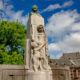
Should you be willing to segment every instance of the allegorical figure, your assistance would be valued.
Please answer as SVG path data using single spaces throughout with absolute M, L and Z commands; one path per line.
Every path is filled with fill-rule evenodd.
M 47 53 L 46 55 L 48 48 L 48 47 L 47 43 L 48 45 L 47 40 L 44 29 L 45 28 L 41 25 L 39 25 L 36 30 L 37 30 L 37 33 L 36 38 L 33 39 L 32 37 L 31 42 L 31 53 L 32 51 L 31 55 L 32 54 L 33 68 L 36 72 L 37 71 L 40 70 L 38 71 L 43 70 L 47 70 L 48 68 L 48 64 Z
M 28 31 L 27 29 L 28 33 L 27 32 L 28 36 L 28 37 L 30 41 L 30 47 L 29 51 L 30 49 L 29 55 L 30 59 L 28 61 L 30 60 L 30 65 L 32 70 L 37 72 L 38 71 L 48 70 L 49 69 L 48 60 L 47 52 L 48 50 L 48 45 L 47 38 L 45 32 L 44 25 L 44 21 L 42 17 L 43 16 L 40 16 L 37 12 L 38 9 L 37 6 L 33 6 L 32 8 L 32 12 L 30 14 L 30 18 L 28 24 Z M 32 18 L 32 22 L 31 20 Z

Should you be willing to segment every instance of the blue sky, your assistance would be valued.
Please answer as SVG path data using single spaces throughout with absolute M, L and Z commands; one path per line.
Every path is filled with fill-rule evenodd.
M 28 15 L 31 11 L 31 9 L 33 5 L 37 5 L 39 9 L 38 12 L 44 17 L 45 23 L 46 33 L 48 37 L 49 50 L 48 53 L 51 57 L 52 58 L 59 58 L 62 54 L 63 53 L 76 52 L 80 51 L 80 0 L 0 0 L 0 18 L 3 17 L 3 19 L 12 21 L 16 21 L 17 18 L 20 22 L 22 22 L 25 26 L 27 25 Z

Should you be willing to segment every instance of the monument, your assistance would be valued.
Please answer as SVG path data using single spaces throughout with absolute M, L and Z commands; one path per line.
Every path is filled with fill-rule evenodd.
M 72 74 L 68 71 L 70 71 L 70 68 L 68 66 L 64 65 L 65 66 L 54 65 L 52 61 L 52 64 L 50 61 L 50 66 L 48 64 L 48 56 L 47 58 L 48 45 L 47 38 L 45 33 L 44 24 L 44 20 L 41 15 L 37 13 L 38 8 L 36 7 L 38 6 L 33 6 L 32 8 L 32 12 L 30 13 L 28 22 L 27 31 L 27 38 L 26 42 L 25 55 L 24 54 L 25 59 L 24 62 L 25 60 L 25 65 L 6 65 L 8 64 L 4 65 L 0 64 L 0 80 L 71 80 L 70 74 Z M 51 66 L 51 68 L 49 67 Z
M 25 78 L 25 80 L 43 80 L 41 79 L 46 80 L 51 80 L 51 75 L 50 77 L 51 71 L 50 66 L 48 64 L 48 58 L 47 54 L 48 48 L 48 44 L 46 35 L 44 27 L 44 21 L 43 17 L 39 14 L 37 12 L 38 8 L 35 4 L 32 8 L 32 12 L 29 14 L 29 18 L 27 28 L 27 36 L 25 54 L 25 75 L 27 75 Z

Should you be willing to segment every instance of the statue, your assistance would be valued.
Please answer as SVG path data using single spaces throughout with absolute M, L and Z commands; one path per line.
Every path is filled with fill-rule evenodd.
M 28 49 L 27 47 L 27 58 L 29 59 L 26 60 L 28 64 L 26 65 L 30 65 L 28 66 L 30 70 L 32 70 L 36 72 L 40 71 L 44 71 L 49 70 L 48 59 L 47 53 L 48 49 L 48 45 L 47 38 L 45 33 L 44 24 L 44 18 L 43 20 L 42 16 L 39 16 L 41 15 L 37 13 L 38 7 L 34 5 L 32 8 L 32 12 L 31 12 L 29 17 L 30 17 L 28 21 L 27 34 L 27 40 L 28 38 L 29 42 L 27 42 L 28 47 L 27 45 Z
M 35 4 L 32 8 L 32 12 L 36 13 L 38 9 L 38 8 Z
M 34 14 L 39 15 L 37 16 L 41 16 L 41 15 L 37 13 L 38 9 L 38 8 L 35 4 L 32 8 L 32 12 L 29 14 L 30 16 Z
M 48 49 L 46 35 L 45 34 L 44 27 L 41 25 L 39 25 L 36 30 L 37 30 L 37 38 L 33 38 L 32 36 L 31 42 L 31 46 L 32 52 L 31 50 L 32 54 L 31 52 L 32 55 L 33 67 L 33 69 L 36 71 L 43 70 L 47 70 L 48 68 L 47 54 L 46 54 Z
M 24 62 L 25 60 L 25 75 L 27 75 L 25 78 L 25 80 L 52 80 L 52 72 L 50 66 L 48 64 L 48 58 L 47 54 L 48 48 L 48 43 L 44 27 L 44 19 L 41 15 L 37 13 L 38 9 L 38 8 L 35 4 L 32 8 L 32 11 L 29 15 L 29 17 L 27 27 L 27 36 L 25 53 L 24 58 L 25 56 L 24 60 L 25 58 Z

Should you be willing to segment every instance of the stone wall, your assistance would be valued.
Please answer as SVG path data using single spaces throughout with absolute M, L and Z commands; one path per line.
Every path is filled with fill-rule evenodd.
M 25 74 L 25 70 L 24 66 L 18 65 L 0 65 L 0 80 L 24 80 L 25 75 L 26 77 L 28 76 L 26 75 Z M 53 77 L 53 80 L 70 80 L 69 69 L 69 67 L 61 66 L 63 67 L 59 66 L 52 66 L 51 65 L 53 74 L 50 75 Z
M 0 65 L 0 80 L 24 80 L 24 66 L 12 65 Z
M 71 80 L 70 71 L 70 70 L 68 66 L 61 66 L 55 65 L 51 65 L 52 70 L 52 74 L 53 80 Z

